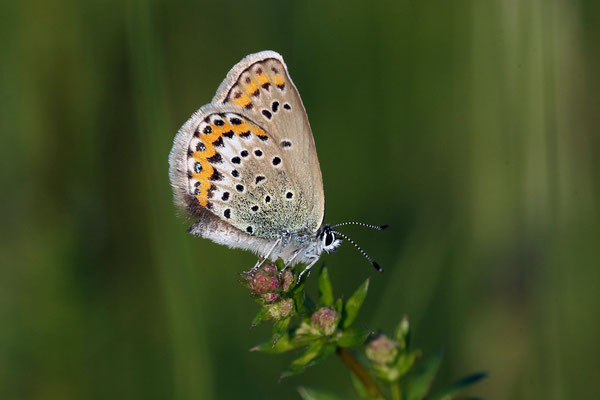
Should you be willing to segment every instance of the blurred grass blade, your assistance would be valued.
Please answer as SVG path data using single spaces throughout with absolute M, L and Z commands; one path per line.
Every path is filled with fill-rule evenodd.
M 483 373 L 476 373 L 463 378 L 453 384 L 449 387 L 437 393 L 431 397 L 431 400 L 452 400 L 462 391 L 469 386 L 474 384 L 487 376 L 487 374 Z
M 320 271 L 318 282 L 319 294 L 320 299 L 319 301 L 321 306 L 332 306 L 334 303 L 334 299 L 332 285 L 329 277 L 328 270 L 324 265 Z
M 336 395 L 318 390 L 304 387 L 298 387 L 298 391 L 303 400 L 343 400 L 342 398 Z
M 367 279 L 352 295 L 347 301 L 344 306 L 343 319 L 342 325 L 344 329 L 348 327 L 353 323 L 364 300 L 366 296 L 368 289 L 369 283 L 369 279 Z
M 442 352 L 440 350 L 425 360 L 420 370 L 415 375 L 411 375 L 409 380 L 407 382 L 407 400 L 420 400 L 424 398 L 428 391 L 436 375 L 442 360 Z
M 371 331 L 363 329 L 357 328 L 350 328 L 345 330 L 337 341 L 337 345 L 341 347 L 352 347 L 361 345 L 365 342 L 367 338 L 371 333 Z

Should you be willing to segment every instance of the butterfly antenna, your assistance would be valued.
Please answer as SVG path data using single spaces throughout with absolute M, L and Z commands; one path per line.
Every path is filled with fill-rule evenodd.
M 359 225 L 365 227 L 366 227 L 377 230 L 381 230 L 385 229 L 389 227 L 389 225 L 373 225 L 359 222 L 351 221 L 349 222 L 345 222 L 330 226 L 332 227 L 330 228 L 335 228 L 339 226 L 350 225 Z
M 337 231 L 331 230 L 334 234 L 338 235 L 346 240 L 356 247 L 361 254 L 369 261 L 378 272 L 383 272 L 383 270 L 366 252 L 362 250 L 362 248 L 351 239 L 347 236 Z

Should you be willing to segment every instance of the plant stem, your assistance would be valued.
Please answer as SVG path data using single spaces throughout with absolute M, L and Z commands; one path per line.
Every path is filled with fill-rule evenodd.
M 398 382 L 394 382 L 396 383 L 391 384 L 390 387 L 391 390 L 392 400 L 401 400 L 402 398 L 400 387 Z
M 337 354 L 345 365 L 350 369 L 363 384 L 369 396 L 382 399 L 384 398 L 383 394 L 376 381 L 365 368 L 354 356 L 347 348 L 342 348 L 338 347 L 336 351 Z

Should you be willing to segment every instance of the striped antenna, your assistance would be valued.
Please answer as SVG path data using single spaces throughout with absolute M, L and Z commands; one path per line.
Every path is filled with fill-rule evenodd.
M 337 235 L 338 235 L 346 240 L 356 247 L 361 254 L 370 262 L 377 271 L 382 272 L 383 272 L 383 270 L 366 252 L 362 250 L 363 249 L 351 239 L 347 236 L 337 231 L 333 230 L 330 231 Z
M 349 222 L 345 222 L 330 226 L 332 227 L 330 228 L 335 228 L 339 226 L 350 225 L 357 225 L 377 230 L 381 230 L 385 229 L 389 227 L 389 225 L 373 225 L 359 222 L 351 221 Z

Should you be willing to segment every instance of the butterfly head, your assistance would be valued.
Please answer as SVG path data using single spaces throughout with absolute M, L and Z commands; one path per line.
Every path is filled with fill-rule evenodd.
M 321 230 L 318 236 L 322 250 L 328 253 L 334 252 L 342 243 L 343 239 L 339 238 L 336 238 L 336 233 L 331 226 L 325 225 Z

